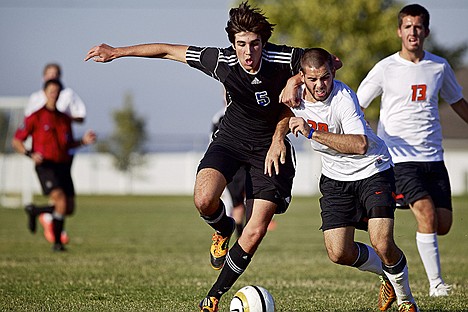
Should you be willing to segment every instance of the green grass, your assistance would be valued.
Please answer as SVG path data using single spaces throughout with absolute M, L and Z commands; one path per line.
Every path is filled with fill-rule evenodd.
M 66 227 L 71 239 L 67 253 L 54 254 L 41 232 L 33 235 L 26 230 L 26 215 L 22 209 L 0 209 L 0 311 L 197 311 L 196 305 L 205 295 L 219 274 L 210 268 L 208 251 L 212 231 L 198 216 L 191 197 L 146 197 L 78 196 L 76 215 L 66 220 Z M 254 284 L 266 287 L 276 299 L 277 311 L 376 311 L 376 299 L 379 283 L 377 277 L 353 268 L 338 266 L 329 261 L 324 249 L 317 198 L 296 197 L 286 215 L 276 217 L 278 224 L 276 230 L 268 233 L 248 269 L 222 299 L 220 311 L 228 311 L 230 299 L 235 291 L 245 285 Z M 397 212 L 396 240 L 408 258 L 411 286 L 421 310 L 426 312 L 445 311 L 468 311 L 468 246 L 467 242 L 468 198 L 454 198 L 454 225 L 449 235 L 439 239 L 444 276 L 447 282 L 454 285 L 453 296 L 435 299 L 428 296 L 428 283 L 415 244 L 415 221 L 410 211 Z M 356 237 L 361 241 L 368 242 L 367 235 L 361 232 Z

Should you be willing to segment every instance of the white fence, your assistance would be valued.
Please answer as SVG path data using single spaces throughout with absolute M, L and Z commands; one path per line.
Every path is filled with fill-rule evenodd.
M 111 156 L 104 154 L 89 153 L 77 154 L 74 161 L 72 172 L 76 190 L 78 194 L 128 194 L 145 195 L 160 194 L 187 195 L 192 194 L 196 170 L 203 153 L 188 153 L 160 153 L 147 155 L 145 164 L 135 170 L 132 175 L 122 173 L 116 170 L 113 165 Z M 17 154 L 11 155 L 0 155 L 0 168 L 1 172 L 0 190 L 4 193 L 24 193 L 22 203 L 29 201 L 30 194 L 41 194 L 40 186 L 31 160 L 24 156 Z M 320 176 L 320 156 L 314 152 L 304 151 L 297 154 L 297 172 L 293 189 L 293 195 L 318 195 L 318 180 Z M 460 195 L 468 193 L 468 150 L 459 150 L 455 149 L 445 151 L 445 160 L 450 176 L 453 194 Z

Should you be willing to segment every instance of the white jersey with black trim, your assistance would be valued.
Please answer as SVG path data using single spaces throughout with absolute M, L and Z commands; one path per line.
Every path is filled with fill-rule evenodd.
M 332 179 L 340 181 L 355 181 L 367 178 L 379 172 L 389 169 L 392 165 L 391 157 L 385 144 L 372 130 L 364 119 L 364 115 L 360 107 L 355 93 L 346 85 L 338 80 L 334 80 L 334 84 L 332 92 L 325 101 L 311 102 L 302 99 L 299 107 L 291 109 L 296 117 L 301 117 L 309 123 L 313 128 L 337 134 L 363 134 L 367 136 L 368 142 L 368 151 L 363 155 L 342 154 L 327 146 L 310 139 L 310 141 L 313 149 L 320 153 L 322 157 L 322 174 Z M 305 87 L 303 86 L 299 89 L 301 96 Z
M 456 80 L 453 70 L 445 59 L 425 51 L 424 58 L 416 64 L 401 57 L 398 52 L 378 62 L 361 83 L 357 91 L 361 107 L 367 108 L 374 98 L 381 95 L 380 116 L 377 133 L 386 143 L 395 163 L 414 161 L 443 161 L 442 134 L 438 108 L 439 94 L 447 103 L 452 104 L 463 98 L 462 89 Z
M 56 105 L 58 110 L 66 114 L 73 119 L 78 118 L 86 118 L 86 109 L 85 105 L 79 96 L 70 88 L 64 88 L 60 93 L 58 100 Z M 25 115 L 26 117 L 39 110 L 45 105 L 47 100 L 43 90 L 38 91 L 33 93 L 29 98 L 28 104 L 25 109 Z
M 281 112 L 284 108 L 283 104 L 279 103 L 279 96 L 288 79 L 299 72 L 300 66 L 300 60 L 304 49 L 275 45 L 268 42 L 263 49 L 261 65 L 257 73 L 249 73 L 239 63 L 235 51 L 232 47 L 224 48 L 190 46 L 186 53 L 186 59 L 189 66 L 196 68 L 218 80 L 223 84 L 226 91 L 226 100 L 227 106 L 224 118 L 219 126 L 219 130 L 216 135 L 218 139 L 230 144 L 247 144 L 254 147 L 269 147 Z

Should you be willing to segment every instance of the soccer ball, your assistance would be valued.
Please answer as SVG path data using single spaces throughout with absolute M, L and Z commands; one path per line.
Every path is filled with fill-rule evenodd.
M 275 312 L 275 305 L 274 300 L 271 294 L 264 288 L 259 286 L 252 286 L 246 286 L 237 291 L 231 301 L 230 306 L 230 312 Z

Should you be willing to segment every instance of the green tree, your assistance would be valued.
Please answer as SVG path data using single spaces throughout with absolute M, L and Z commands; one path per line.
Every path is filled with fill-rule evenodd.
M 144 144 L 147 138 L 144 119 L 137 116 L 133 106 L 133 97 L 131 93 L 127 93 L 124 98 L 123 109 L 113 111 L 113 118 L 115 125 L 115 127 L 109 139 L 104 140 L 99 143 L 97 147 L 98 151 L 103 152 L 107 152 L 113 155 L 114 159 L 114 164 L 117 169 L 124 172 L 131 172 L 132 168 L 142 164 L 144 151 Z
M 326 1 L 316 0 L 249 0 L 250 5 L 262 8 L 271 23 L 276 24 L 271 41 L 276 43 L 304 47 L 322 47 L 339 57 L 345 66 L 337 72 L 337 79 L 341 80 L 355 90 L 368 72 L 379 60 L 401 49 L 401 42 L 397 34 L 398 21 L 397 16 L 399 11 L 405 4 L 399 1 L 387 0 L 330 0 Z M 451 50 L 440 46 L 433 42 L 430 35 L 427 46 L 428 50 L 447 58 L 453 66 L 460 66 L 461 58 L 466 51 L 466 45 L 462 45 Z M 377 119 L 379 106 L 372 104 L 366 112 L 366 118 Z

